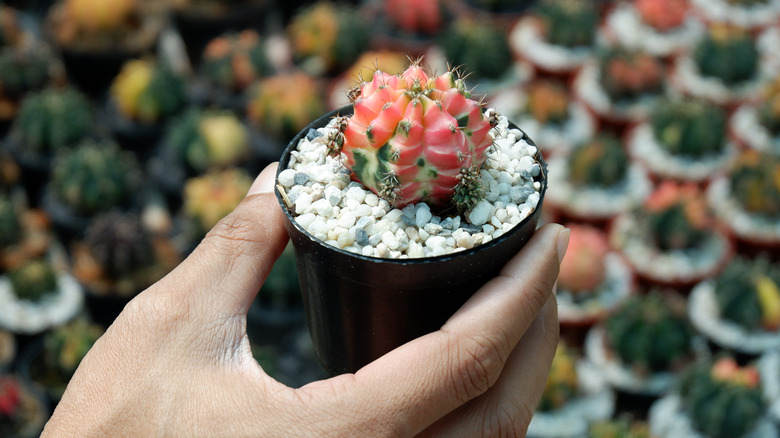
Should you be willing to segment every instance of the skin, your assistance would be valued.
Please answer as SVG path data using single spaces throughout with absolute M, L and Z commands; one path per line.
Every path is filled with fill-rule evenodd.
M 506 265 L 500 275 L 485 285 L 439 330 L 405 344 L 358 371 L 292 389 L 268 377 L 252 357 L 246 331 L 246 312 L 273 264 L 287 243 L 282 214 L 272 191 L 276 166 L 271 166 L 258 177 L 243 202 L 210 232 L 196 250 L 167 276 L 133 299 L 83 360 L 44 431 L 43 437 L 68 436 L 166 436 L 403 437 L 412 436 L 481 437 L 523 436 L 543 390 L 558 339 L 557 304 L 553 293 L 560 263 L 568 242 L 568 230 L 557 224 L 542 226 L 523 250 Z

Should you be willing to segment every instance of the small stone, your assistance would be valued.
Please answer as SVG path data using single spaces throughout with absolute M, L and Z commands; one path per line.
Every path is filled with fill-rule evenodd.
M 432 223 L 427 223 L 423 228 L 428 234 L 432 235 L 436 235 L 440 233 L 443 229 L 444 228 L 440 225 Z
M 390 231 L 385 231 L 382 235 L 382 243 L 386 245 L 390 250 L 397 250 L 399 246 L 396 238 L 394 233 Z
M 319 137 L 323 136 L 323 134 L 318 130 L 310 128 L 306 136 L 306 140 L 311 141 Z
M 356 227 L 363 229 L 364 229 L 368 226 L 374 222 L 372 217 L 368 216 L 363 216 L 358 219 L 356 223 Z
M 482 226 L 482 232 L 485 234 L 491 234 L 496 229 L 492 225 L 486 224 Z
M 366 204 L 373 207 L 378 206 L 379 202 L 379 198 L 376 194 L 370 193 L 371 194 L 366 194 L 364 199 Z
M 484 200 L 479 201 L 475 207 L 468 213 L 469 220 L 472 224 L 477 225 L 481 225 L 485 224 L 493 213 L 493 206 L 487 200 L 483 199 Z
M 381 241 L 382 234 L 381 233 L 377 233 L 372 235 L 371 235 L 368 240 L 369 240 L 369 245 L 373 246 L 374 247 L 378 245 Z
M 469 234 L 468 233 L 464 233 L 457 238 L 456 239 L 456 245 L 459 247 L 463 248 L 470 249 L 474 247 L 474 241 L 473 237 Z
M 375 254 L 378 257 L 386 257 L 388 254 L 388 248 L 385 244 L 380 242 L 376 245 Z
M 446 230 L 447 229 L 452 230 L 453 228 L 453 221 L 452 217 L 448 217 L 444 219 L 443 219 L 441 223 L 440 224 L 442 228 Z
M 379 206 L 377 206 L 372 208 L 371 215 L 372 216 L 376 218 L 381 218 L 385 216 L 386 214 L 386 210 Z
M 316 211 L 318 215 L 322 217 L 329 218 L 334 217 L 334 209 L 330 202 L 324 198 L 318 200 L 312 204 L 312 208 Z
M 299 216 L 295 219 L 298 224 L 304 229 L 308 229 L 311 224 L 316 218 L 315 214 L 310 213 L 306 213 L 308 214 L 303 214 Z
M 368 257 L 372 257 L 374 254 L 374 248 L 371 246 L 363 246 L 362 251 L 361 249 L 361 254 Z
M 311 207 L 312 199 L 311 195 L 307 193 L 301 193 L 297 198 L 295 202 L 295 210 L 296 214 L 303 214 Z
M 371 216 L 372 214 L 372 208 L 368 205 L 364 204 L 360 204 L 357 208 L 353 209 L 354 212 L 357 217 L 364 217 Z
M 500 228 L 502 225 L 502 223 L 495 215 L 491 218 L 490 223 L 490 224 L 496 228 Z
M 424 247 L 419 243 L 413 240 L 409 243 L 409 248 L 407 252 L 410 258 L 420 258 L 425 256 Z
M 405 234 L 407 235 L 409 240 L 416 241 L 420 241 L 420 237 L 417 228 L 411 227 L 407 227 L 405 230 Z
M 296 173 L 293 169 L 286 169 L 279 173 L 278 179 L 278 183 L 285 187 L 291 187 L 295 182 L 294 177 Z
M 393 209 L 385 215 L 385 220 L 392 222 L 398 222 L 401 218 L 402 214 L 403 214 L 401 210 L 397 209 Z
M 340 217 L 338 218 L 338 222 L 339 226 L 346 228 L 351 228 L 356 222 L 356 216 L 351 212 L 347 211 L 342 213 Z
M 304 172 L 298 172 L 294 173 L 294 183 L 297 185 L 305 185 L 310 179 L 308 174 Z
M 364 246 L 369 244 L 369 238 L 368 234 L 365 230 L 358 228 L 360 229 L 355 230 L 355 242 L 359 245 Z
M 366 194 L 364 190 L 358 187 L 349 187 L 346 193 L 346 199 L 353 199 L 361 203 L 366 199 Z
M 342 196 L 341 190 L 334 186 L 327 186 L 324 192 L 324 196 L 332 206 L 336 206 L 340 203 Z
M 433 215 L 428 209 L 422 208 L 417 208 L 415 212 L 415 225 L 419 228 L 423 228 L 427 224 L 428 224 L 431 219 Z
M 432 248 L 441 247 L 445 246 L 446 239 L 445 237 L 439 236 L 431 236 L 425 241 L 425 245 Z

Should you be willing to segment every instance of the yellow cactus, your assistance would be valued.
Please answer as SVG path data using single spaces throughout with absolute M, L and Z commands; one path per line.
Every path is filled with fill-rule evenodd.
M 147 117 L 142 117 L 138 110 L 138 101 L 141 94 L 149 85 L 152 79 L 153 73 L 153 67 L 151 62 L 147 60 L 134 60 L 127 63 L 120 72 L 111 88 L 111 93 L 115 97 L 118 108 L 121 114 L 127 118 L 144 120 Z
M 87 33 L 99 33 L 114 30 L 120 27 L 130 19 L 137 10 L 137 0 L 67 0 L 66 7 L 67 15 L 73 22 L 77 28 L 82 30 Z
M 208 148 L 208 151 L 212 164 L 219 166 L 223 166 L 237 161 L 237 159 L 245 155 L 249 152 L 249 142 L 247 130 L 239 120 L 232 114 L 227 113 L 205 116 L 200 122 L 199 129 L 205 140 Z
M 330 62 L 331 52 L 338 34 L 339 26 L 334 5 L 327 2 L 322 2 L 312 6 L 310 10 L 307 14 L 301 14 L 298 19 L 291 24 L 290 32 L 292 45 L 295 51 L 305 56 L 317 55 L 322 57 Z
M 767 329 L 774 330 L 780 328 L 780 289 L 772 279 L 767 276 L 761 276 L 756 281 L 756 288 L 762 313 L 762 326 Z
M 222 171 L 213 171 L 202 176 L 190 179 L 186 184 L 184 190 L 184 208 L 188 216 L 196 219 L 202 230 L 209 230 L 222 218 L 231 212 L 243 199 L 251 186 L 252 180 L 244 170 L 234 168 Z

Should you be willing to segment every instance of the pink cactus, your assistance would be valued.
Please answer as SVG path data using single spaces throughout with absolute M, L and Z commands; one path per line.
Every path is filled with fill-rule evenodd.
M 665 31 L 680 26 L 685 20 L 688 10 L 687 0 L 635 0 L 635 6 L 644 21 L 660 31 Z
M 384 6 L 384 11 L 391 21 L 395 23 L 402 31 L 413 33 L 434 34 L 440 30 L 443 22 L 442 13 L 442 5 L 441 0 L 386 0 Z
M 13 417 L 17 412 L 21 398 L 21 388 L 17 381 L 9 377 L 0 377 L 0 419 Z
M 371 82 L 365 82 L 350 94 L 354 104 L 354 115 L 339 121 L 339 130 L 331 139 L 331 149 L 346 154 L 346 165 L 352 172 L 354 178 L 398 208 L 417 202 L 427 202 L 431 207 L 445 209 L 451 205 L 462 211 L 472 207 L 478 200 L 480 177 L 479 169 L 487 157 L 486 152 L 493 142 L 490 130 L 497 120 L 496 116 L 488 117 L 483 113 L 481 103 L 471 99 L 462 79 L 451 71 L 431 79 L 418 64 L 414 63 L 401 75 L 390 75 L 380 71 L 375 73 Z
M 606 235 L 601 231 L 587 225 L 570 225 L 571 235 L 568 248 L 560 269 L 558 280 L 559 287 L 573 293 L 593 291 L 603 282 L 605 275 L 605 258 L 609 248 Z

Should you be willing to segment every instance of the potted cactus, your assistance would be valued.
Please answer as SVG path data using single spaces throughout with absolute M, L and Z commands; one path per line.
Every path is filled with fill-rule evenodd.
M 558 154 L 564 154 L 593 136 L 597 129 L 597 122 L 585 106 L 572 98 L 567 85 L 561 81 L 545 79 L 536 79 L 525 85 L 499 90 L 490 95 L 489 101 L 501 113 L 514 120 L 530 136 L 543 145 L 542 151 L 546 159 Z
M 650 432 L 649 426 L 646 421 L 638 420 L 634 420 L 626 416 L 621 416 L 617 418 L 593 423 L 588 430 L 587 438 L 653 438 Z
M 766 403 L 763 399 L 761 385 L 761 376 L 754 365 L 739 366 L 732 357 L 721 357 L 710 363 L 695 364 L 686 369 L 680 379 L 680 384 L 674 393 L 665 397 L 652 406 L 649 416 L 651 432 L 659 436 L 674 438 L 725 438 L 774 437 L 778 435 L 775 427 L 766 416 Z
M 357 10 L 352 7 L 327 1 L 319 1 L 298 10 L 287 28 L 287 33 L 294 55 L 302 69 L 315 76 L 326 74 L 334 75 L 348 67 L 365 51 L 370 47 L 371 35 L 367 20 L 360 16 Z
M 486 279 L 492 277 L 535 229 L 546 184 L 546 171 L 537 149 L 524 133 L 491 110 L 483 112 L 482 104 L 471 99 L 463 80 L 451 71 L 432 78 L 417 64 L 412 64 L 401 76 L 378 71 L 351 93 L 355 105 L 320 118 L 292 140 L 279 162 L 277 194 L 288 220 L 286 227 L 296 249 L 308 323 L 319 360 L 331 373 L 351 372 L 406 341 L 439 327 Z M 376 311 L 383 316 L 377 326 Z M 453 273 L 464 272 L 463 279 Z
M 568 76 L 592 56 L 596 40 L 599 18 L 599 13 L 593 2 L 585 0 L 543 0 L 536 5 L 529 15 L 523 18 L 514 26 L 509 35 L 509 43 L 514 53 L 534 65 L 539 72 Z
M 686 301 L 678 295 L 653 289 L 646 294 L 632 296 L 602 322 L 591 329 L 585 341 L 585 355 L 602 370 L 606 379 L 617 389 L 629 394 L 653 397 L 661 396 L 673 387 L 678 377 L 677 372 L 697 356 L 697 341 L 693 330 L 686 319 Z
M 780 156 L 780 74 L 775 79 L 764 87 L 760 101 L 748 103 L 740 106 L 729 119 L 729 133 L 740 145 L 773 155 Z
M 110 90 L 109 99 L 105 112 L 106 119 L 117 141 L 125 148 L 135 151 L 137 156 L 144 157 L 157 142 L 162 135 L 164 123 L 182 111 L 186 104 L 185 80 L 174 72 L 165 62 L 148 58 L 130 60 L 124 64 L 117 77 L 113 80 Z
M 780 3 L 775 0 L 689 0 L 696 14 L 700 16 L 708 23 L 727 23 L 753 30 L 757 30 L 774 25 L 780 15 Z
M 17 267 L 29 260 L 43 256 L 46 252 L 53 239 L 50 229 L 49 219 L 41 210 L 31 209 L 21 200 L 13 196 L 0 193 L 0 273 Z
M 43 258 L 30 260 L 0 277 L 0 302 L 5 310 L 0 316 L 0 326 L 16 333 L 25 334 L 34 334 L 63 324 L 72 318 L 81 310 L 83 302 L 83 293 L 81 288 L 73 277 L 60 267 L 61 261 L 51 260 L 58 257 L 52 255 L 49 259 Z
M 762 257 L 752 260 L 738 257 L 717 277 L 703 281 L 693 289 L 689 302 L 689 316 L 695 328 L 702 333 L 716 345 L 733 352 L 755 356 L 780 347 L 780 266 L 772 263 L 766 258 Z
M 569 438 L 582 437 L 586 432 L 590 423 L 605 420 L 611 417 L 615 408 L 615 394 L 593 365 L 582 360 L 574 350 L 561 341 L 558 346 L 548 375 L 543 394 L 528 428 L 527 436 L 534 438 L 552 437 L 561 438 Z
M 656 104 L 651 113 L 648 121 L 637 126 L 626 134 L 627 147 L 633 159 L 642 163 L 658 180 L 669 179 L 687 182 L 705 182 L 712 178 L 718 171 L 724 169 L 733 155 L 735 147 L 727 137 L 725 128 L 726 116 L 724 111 L 703 101 L 695 99 L 685 100 L 662 100 Z
M 618 4 L 605 18 L 604 24 L 600 31 L 601 36 L 612 45 L 646 52 L 654 56 L 669 58 L 689 51 L 694 44 L 704 35 L 705 27 L 693 14 L 688 0 L 632 0 Z
M 43 89 L 55 76 L 56 63 L 47 47 L 41 44 L 26 44 L 18 47 L 6 47 L 0 50 L 0 132 L 5 133 L 16 116 L 22 99 L 30 92 Z
M 39 436 L 49 415 L 48 409 L 42 397 L 32 389 L 20 382 L 20 380 L 12 375 L 0 374 L 0 434 L 5 437 L 31 438 Z

